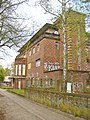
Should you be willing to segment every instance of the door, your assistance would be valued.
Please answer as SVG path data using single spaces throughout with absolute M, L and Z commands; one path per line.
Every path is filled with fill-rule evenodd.
M 67 82 L 67 92 L 70 93 L 71 93 L 72 87 L 72 83 Z

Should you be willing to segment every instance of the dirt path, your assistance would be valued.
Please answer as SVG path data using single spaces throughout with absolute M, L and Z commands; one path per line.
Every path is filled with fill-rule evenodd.
M 2 97 L 4 97 L 4 96 L 0 94 L 0 120 L 5 120 L 5 111 L 2 103 L 3 101 L 2 102 Z
M 49 109 L 43 106 L 44 105 L 39 105 L 33 102 L 31 102 L 31 101 L 19 96 L 15 95 L 11 93 L 9 93 L 4 90 L 0 89 L 0 120 L 83 120 L 85 119 L 81 119 L 67 114 L 59 111 L 56 112 L 54 109 Z

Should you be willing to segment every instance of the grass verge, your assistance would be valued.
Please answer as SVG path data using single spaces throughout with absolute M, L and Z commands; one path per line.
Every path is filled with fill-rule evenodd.
M 24 89 L 8 89 L 7 91 L 17 94 L 24 97 Z

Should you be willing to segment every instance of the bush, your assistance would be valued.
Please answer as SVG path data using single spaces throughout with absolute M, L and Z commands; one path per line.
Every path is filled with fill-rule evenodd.
M 60 110 L 64 112 L 65 112 L 75 115 L 73 116 L 82 117 L 88 120 L 90 119 L 90 109 L 88 108 L 81 108 L 73 106 L 71 106 L 68 104 L 61 104 L 60 106 Z

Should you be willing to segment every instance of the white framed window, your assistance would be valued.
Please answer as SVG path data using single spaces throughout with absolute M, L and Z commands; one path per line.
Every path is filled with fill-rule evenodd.
M 25 75 L 25 65 L 23 65 L 22 68 L 22 75 Z
M 35 52 L 35 46 L 33 49 L 33 55 Z
M 21 65 L 19 65 L 19 75 L 21 75 Z
M 18 75 L 18 65 L 16 65 L 15 70 L 15 75 Z
M 36 67 L 39 67 L 40 65 L 40 59 L 37 59 L 36 62 Z

